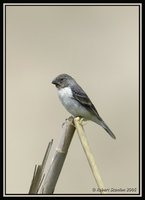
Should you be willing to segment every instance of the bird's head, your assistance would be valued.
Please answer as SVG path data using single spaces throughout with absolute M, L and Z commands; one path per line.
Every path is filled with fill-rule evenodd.
M 72 85 L 75 81 L 72 77 L 66 74 L 61 74 L 57 76 L 52 82 L 52 84 L 53 84 L 59 89 L 67 87 Z

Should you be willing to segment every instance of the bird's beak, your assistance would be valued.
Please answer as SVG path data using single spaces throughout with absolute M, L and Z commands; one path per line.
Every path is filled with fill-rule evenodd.
M 54 80 L 53 79 L 52 84 L 56 84 L 55 85 L 58 83 Z
M 53 84 L 57 87 L 58 85 L 59 87 L 59 83 L 55 80 L 53 80 L 52 83 Z

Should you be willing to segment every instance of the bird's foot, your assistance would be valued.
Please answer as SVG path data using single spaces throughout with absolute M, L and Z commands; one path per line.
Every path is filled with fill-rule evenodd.
M 80 121 L 80 122 L 82 125 L 83 126 L 87 124 L 87 120 L 86 122 L 85 118 L 81 118 Z
M 84 118 L 80 118 L 80 124 L 83 124 L 84 122 Z
M 85 118 L 82 117 L 78 117 L 78 119 L 79 123 L 83 126 L 87 124 Z

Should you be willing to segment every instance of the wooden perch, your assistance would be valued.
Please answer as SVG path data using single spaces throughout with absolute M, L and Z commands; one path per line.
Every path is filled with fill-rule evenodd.
M 59 144 L 58 145 L 53 156 L 51 163 L 46 175 L 46 177 L 44 173 L 44 169 L 50 150 L 53 141 L 52 140 L 49 144 L 43 160 L 42 165 L 35 166 L 34 174 L 33 177 L 29 192 L 29 194 L 39 194 L 37 193 L 44 194 L 52 194 L 54 191 L 57 181 L 67 154 L 69 146 L 71 142 L 75 129 L 73 122 L 73 117 L 71 117 L 67 119 L 63 125 L 63 132 L 60 138 Z
M 80 140 L 84 150 L 90 166 L 94 177 L 99 189 L 100 193 L 105 193 L 104 190 L 105 188 L 101 177 L 99 171 L 95 162 L 95 161 L 94 157 L 90 149 L 86 136 L 84 132 L 83 127 L 81 121 L 83 119 L 81 119 L 78 117 L 74 119 L 74 123 L 78 133 Z
M 75 128 L 73 124 L 73 117 L 69 117 L 71 118 L 67 119 L 63 126 L 64 130 L 61 136 L 60 140 L 53 157 L 47 174 L 42 187 L 42 193 L 45 194 L 51 194 L 54 192 L 55 186 L 64 163 L 68 150 L 70 144 L 75 130 Z

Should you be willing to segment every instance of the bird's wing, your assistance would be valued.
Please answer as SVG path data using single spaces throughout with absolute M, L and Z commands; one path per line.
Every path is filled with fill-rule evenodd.
M 81 88 L 78 84 L 76 88 L 76 86 L 71 88 L 73 93 L 73 98 L 78 101 L 81 105 L 87 107 L 87 109 L 91 111 L 93 115 L 94 113 L 98 118 L 101 122 L 102 120 L 97 111 L 95 107 L 87 95 L 82 88 Z

